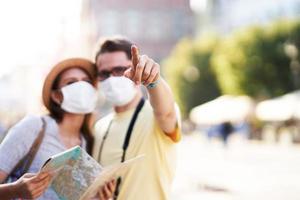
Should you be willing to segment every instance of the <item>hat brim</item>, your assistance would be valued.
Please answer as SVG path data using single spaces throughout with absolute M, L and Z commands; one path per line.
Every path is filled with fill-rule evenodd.
M 70 58 L 72 59 L 67 59 L 60 62 L 54 66 L 48 74 L 44 82 L 42 93 L 43 102 L 45 106 L 48 110 L 50 109 L 50 105 L 51 93 L 54 82 L 57 77 L 58 76 L 64 71 L 71 68 L 78 68 L 83 70 L 92 78 L 92 82 L 95 87 L 96 87 L 97 83 L 97 79 L 96 66 L 90 61 L 86 59 L 82 58 Z

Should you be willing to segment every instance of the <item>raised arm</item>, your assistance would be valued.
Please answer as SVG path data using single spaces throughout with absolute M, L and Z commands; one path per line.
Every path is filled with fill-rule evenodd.
M 160 76 L 160 65 L 146 55 L 139 55 L 139 50 L 134 44 L 131 49 L 132 57 L 132 67 L 125 72 L 125 76 L 130 79 L 137 84 L 143 84 L 147 88 L 149 96 L 150 102 L 153 108 L 155 116 L 161 129 L 167 134 L 171 134 L 175 131 L 177 119 L 176 118 L 175 104 L 172 92 L 165 80 Z

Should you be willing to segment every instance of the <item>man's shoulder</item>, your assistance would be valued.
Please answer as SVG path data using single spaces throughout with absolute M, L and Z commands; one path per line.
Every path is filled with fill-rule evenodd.
M 98 131 L 104 126 L 108 125 L 113 118 L 113 115 L 115 114 L 111 113 L 103 117 L 97 121 L 96 120 L 95 126 L 95 130 Z
M 144 107 L 143 105 L 142 112 L 149 115 L 153 115 L 153 109 L 149 100 L 145 100 Z

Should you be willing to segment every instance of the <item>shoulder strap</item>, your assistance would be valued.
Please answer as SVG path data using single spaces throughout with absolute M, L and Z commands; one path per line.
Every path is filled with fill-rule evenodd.
M 27 172 L 28 171 L 41 144 L 45 134 L 46 122 L 44 118 L 42 117 L 41 116 L 42 124 L 42 128 L 39 133 L 37 137 L 31 147 L 29 151 L 18 163 L 14 169 L 13 172 L 17 170 L 19 171 L 20 169 L 20 173 L 19 175 L 21 176 Z
M 132 117 L 128 128 L 126 134 L 123 145 L 122 147 L 123 151 L 121 159 L 121 162 L 124 162 L 127 148 L 128 148 L 132 131 L 137 118 L 139 113 L 141 110 L 145 102 L 146 101 L 142 98 L 136 108 Z M 100 145 L 98 157 L 98 162 L 102 161 L 101 160 L 102 153 L 105 142 L 106 138 L 107 139 L 111 125 L 112 125 L 113 119 L 112 119 L 109 124 L 104 135 L 102 139 L 102 141 Z
M 127 131 L 125 139 L 123 145 L 123 153 L 121 162 L 124 162 L 125 161 L 126 151 L 129 145 L 130 140 L 135 123 L 137 119 L 138 115 L 140 112 L 145 102 L 146 101 L 142 98 L 139 103 L 133 115 L 128 128 Z
M 113 121 L 113 118 L 109 123 L 109 124 L 104 135 L 102 139 L 102 142 L 101 142 L 99 151 L 98 156 L 98 162 L 101 162 L 101 158 L 104 145 L 105 141 L 107 137 L 111 126 Z
M 127 131 L 125 139 L 123 145 L 123 152 L 121 162 L 124 162 L 125 160 L 127 148 L 128 148 L 130 140 L 135 123 L 137 119 L 138 115 L 140 112 L 145 102 L 146 101 L 142 98 L 137 107 L 133 115 L 128 128 Z M 119 194 L 121 181 L 122 181 L 120 176 L 117 180 L 116 187 L 114 194 L 114 199 L 117 199 Z

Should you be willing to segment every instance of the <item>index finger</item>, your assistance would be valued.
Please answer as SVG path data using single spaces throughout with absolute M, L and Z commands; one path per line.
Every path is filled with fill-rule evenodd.
M 139 61 L 139 50 L 137 46 L 136 45 L 132 45 L 131 48 L 132 62 L 134 69 L 135 69 Z

